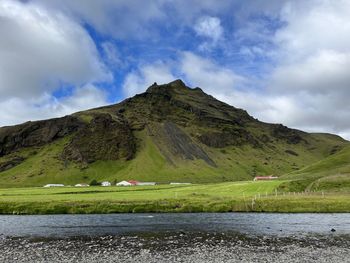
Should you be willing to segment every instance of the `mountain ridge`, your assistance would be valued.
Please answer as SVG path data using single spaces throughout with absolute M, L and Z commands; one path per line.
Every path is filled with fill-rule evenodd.
M 138 94 L 119 103 L 79 112 L 60 118 L 31 122 L 0 128 L 0 183 L 8 186 L 39 185 L 45 182 L 78 183 L 96 179 L 130 179 L 168 181 L 214 182 L 251 179 L 254 175 L 275 174 L 280 175 L 297 170 L 338 152 L 347 146 L 348 142 L 336 135 L 309 133 L 289 128 L 280 124 L 271 124 L 262 122 L 249 115 L 245 110 L 239 109 L 220 101 L 205 93 L 199 88 L 190 89 L 182 80 L 176 80 L 167 84 L 159 85 L 154 83 L 144 93 Z M 45 167 L 45 163 L 52 165 L 51 170 Z

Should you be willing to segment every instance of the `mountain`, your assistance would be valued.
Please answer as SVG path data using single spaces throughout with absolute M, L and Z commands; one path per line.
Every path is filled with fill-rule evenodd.
M 1 187 L 22 186 L 40 186 L 46 183 L 58 183 L 71 184 L 89 182 L 94 179 L 116 181 L 128 179 L 163 182 L 215 182 L 239 180 L 250 180 L 257 175 L 268 175 L 273 174 L 278 176 L 292 173 L 340 152 L 347 147 L 348 143 L 337 135 L 308 133 L 286 127 L 280 124 L 270 124 L 259 121 L 251 116 L 247 112 L 224 103 L 205 93 L 199 88 L 189 88 L 180 79 L 163 85 L 152 84 L 146 92 L 125 100 L 117 104 L 80 112 L 60 118 L 25 123 L 20 125 L 0 128 L 0 183 Z

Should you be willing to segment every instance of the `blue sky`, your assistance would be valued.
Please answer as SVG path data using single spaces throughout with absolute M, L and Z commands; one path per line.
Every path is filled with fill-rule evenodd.
M 309 131 L 332 132 L 350 139 L 350 125 L 348 121 L 350 114 L 350 73 L 350 3 L 346 0 L 333 1 L 329 0 L 288 1 L 280 0 L 249 0 L 245 1 L 231 0 L 152 0 L 148 1 L 138 0 L 25 0 L 0 0 L 0 125 L 9 125 L 27 121 L 62 116 L 81 110 L 117 102 L 141 92 L 154 82 L 165 83 L 181 77 L 191 87 L 199 86 L 208 93 L 234 106 L 246 109 L 251 115 L 267 122 L 279 123 Z

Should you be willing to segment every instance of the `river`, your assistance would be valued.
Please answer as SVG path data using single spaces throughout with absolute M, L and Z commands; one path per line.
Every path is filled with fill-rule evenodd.
M 236 233 L 251 236 L 276 236 L 280 237 L 316 235 L 346 235 L 350 234 L 350 214 L 317 214 L 307 213 L 303 214 L 267 213 L 170 213 L 168 214 L 115 214 L 93 215 L 45 215 L 23 216 L 10 215 L 8 216 L 0 216 L 0 234 L 4 236 L 13 237 L 32 237 L 55 238 L 90 236 L 120 235 L 144 233 L 189 232 L 213 233 L 213 232 Z M 332 228 L 336 231 L 331 232 Z

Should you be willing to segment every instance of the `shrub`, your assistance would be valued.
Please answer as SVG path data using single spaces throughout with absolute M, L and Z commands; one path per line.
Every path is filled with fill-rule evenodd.
M 93 179 L 90 183 L 91 186 L 95 186 L 100 185 L 99 181 L 98 183 L 97 180 Z

